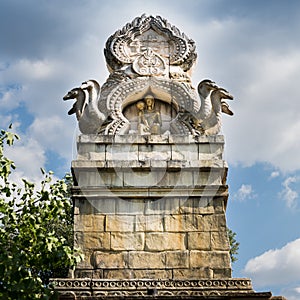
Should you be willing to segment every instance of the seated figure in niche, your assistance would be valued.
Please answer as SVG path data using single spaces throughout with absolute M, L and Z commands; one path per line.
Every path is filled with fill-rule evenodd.
M 137 111 L 138 109 L 138 134 L 140 135 L 149 134 L 149 125 L 146 119 L 145 118 L 144 114 L 145 104 L 143 101 L 138 101 L 136 105 Z
M 153 96 L 151 95 L 146 95 L 144 99 L 144 101 L 138 101 L 136 105 L 136 106 L 138 110 L 138 134 L 160 134 L 161 132 L 161 126 L 162 124 L 160 112 L 157 110 L 155 110 L 155 101 Z

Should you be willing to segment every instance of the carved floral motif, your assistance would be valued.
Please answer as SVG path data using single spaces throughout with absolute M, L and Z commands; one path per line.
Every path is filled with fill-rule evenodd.
M 166 68 L 166 64 L 163 58 L 154 52 L 151 48 L 147 48 L 146 50 L 133 61 L 133 69 L 137 74 L 142 75 L 161 75 L 165 72 Z

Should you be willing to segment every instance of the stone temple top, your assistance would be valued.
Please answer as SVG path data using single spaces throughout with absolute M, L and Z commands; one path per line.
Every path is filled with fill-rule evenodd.
M 68 113 L 76 115 L 81 133 L 77 140 L 77 157 L 72 162 L 73 185 L 71 192 L 74 205 L 74 246 L 80 248 L 85 257 L 70 274 L 71 278 L 56 278 L 51 281 L 61 300 L 79 299 L 102 300 L 125 299 L 129 300 L 144 299 L 236 299 L 279 300 L 283 297 L 272 297 L 271 293 L 256 293 L 252 288 L 251 279 L 231 277 L 230 249 L 225 215 L 228 197 L 227 174 L 228 166 L 223 159 L 224 139 L 220 134 L 222 113 L 233 114 L 224 99 L 233 99 L 230 93 L 209 79 L 201 80 L 196 90 L 191 83 L 191 70 L 196 60 L 195 43 L 163 18 L 141 15 L 116 32 L 107 40 L 104 52 L 110 75 L 102 86 L 95 80 L 89 80 L 68 92 L 64 99 L 74 99 L 75 103 Z
M 221 128 L 221 113 L 233 114 L 224 99 L 232 100 L 233 96 L 214 82 L 208 79 L 202 80 L 198 85 L 198 93 L 191 83 L 191 69 L 196 60 L 195 43 L 177 28 L 159 16 L 154 17 L 142 15 L 115 32 L 107 41 L 104 52 L 110 75 L 101 88 L 97 80 L 90 80 L 83 82 L 81 86 L 73 89 L 64 96 L 64 100 L 72 99 L 76 100 L 68 114 L 76 114 L 80 131 L 85 134 L 120 135 L 128 134 L 149 135 L 187 134 L 198 135 L 217 135 Z

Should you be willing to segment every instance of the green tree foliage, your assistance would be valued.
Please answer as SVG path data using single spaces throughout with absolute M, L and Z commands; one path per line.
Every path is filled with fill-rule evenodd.
M 54 294 L 48 283 L 50 277 L 65 277 L 68 269 L 73 267 L 81 258 L 79 252 L 73 249 L 72 240 L 72 206 L 68 189 L 70 181 L 70 176 L 54 181 L 52 173 L 46 173 L 42 170 L 44 178 L 41 183 L 35 184 L 23 178 L 21 186 L 11 181 L 10 176 L 15 168 L 14 162 L 4 156 L 4 147 L 11 146 L 18 136 L 13 133 L 1 130 L 0 137 L 0 299 L 51 299 Z
M 236 233 L 231 230 L 232 229 L 227 228 L 227 232 L 229 240 L 230 248 L 230 255 L 232 263 L 236 262 L 238 260 L 237 257 L 238 252 L 239 248 L 239 244 L 236 240 Z

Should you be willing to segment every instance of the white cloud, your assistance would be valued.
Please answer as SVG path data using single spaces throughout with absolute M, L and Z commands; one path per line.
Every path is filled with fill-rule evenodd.
M 24 134 L 20 132 L 21 127 L 21 123 L 15 122 L 13 124 L 13 128 L 7 130 L 17 134 L 20 139 L 15 139 L 14 143 L 11 147 L 4 143 L 4 155 L 14 162 L 16 169 L 13 169 L 10 175 L 10 181 L 18 184 L 20 187 L 23 186 L 22 177 L 36 184 L 37 188 L 39 188 L 40 184 L 44 177 L 42 173 L 41 168 L 45 169 L 45 166 L 47 162 L 47 158 L 45 149 L 42 143 L 38 139 L 34 138 L 32 134 Z M 52 177 L 53 181 L 59 178 L 54 174 Z
M 260 287 L 272 286 L 296 283 L 300 284 L 300 239 L 297 239 L 285 245 L 285 246 L 280 249 L 273 249 L 266 252 L 261 255 L 251 259 L 248 261 L 245 267 L 244 272 L 252 279 L 255 286 Z
M 270 174 L 269 179 L 273 179 L 278 177 L 279 175 L 280 177 L 280 172 L 278 171 L 274 171 Z
M 248 199 L 252 199 L 256 197 L 256 194 L 255 194 L 253 189 L 251 185 L 246 184 L 242 184 L 238 191 L 233 195 L 233 199 L 240 201 L 244 201 Z
M 55 65 L 54 63 L 48 60 L 37 60 L 21 59 L 8 70 L 14 74 L 18 74 L 24 77 L 26 76 L 26 80 L 36 80 L 38 81 L 50 78 L 51 76 L 55 71 Z
M 266 51 L 259 50 L 263 52 L 250 53 L 241 59 L 238 62 L 244 70 L 242 75 L 245 81 L 242 85 L 238 86 L 234 82 L 231 92 L 236 95 L 235 103 L 233 104 L 235 113 L 234 119 L 225 118 L 226 129 L 225 131 L 228 142 L 228 157 L 230 162 L 234 162 L 239 161 L 245 164 L 253 164 L 258 161 L 263 161 L 268 162 L 283 171 L 292 171 L 300 169 L 300 158 L 298 154 L 300 151 L 300 141 L 296 137 L 300 129 L 300 102 L 294 101 L 298 86 L 296 78 L 300 78 L 300 54 L 292 50 L 286 50 L 286 53 L 277 53 L 271 50 Z M 237 65 L 237 73 L 241 69 Z M 237 77 L 233 75 L 232 80 Z
M 299 180 L 299 178 L 295 176 L 290 177 L 286 178 L 282 184 L 284 188 L 279 194 L 280 197 L 286 202 L 286 206 L 291 209 L 295 208 L 297 206 L 298 192 L 291 187 L 292 184 L 298 182 Z
M 281 294 L 289 300 L 299 300 L 300 298 L 300 286 L 295 286 L 297 287 L 290 287 L 283 289 Z
M 36 118 L 32 124 L 29 129 L 29 134 L 35 138 L 45 149 L 50 150 L 56 152 L 66 159 L 70 159 L 72 154 L 72 145 L 77 134 L 76 127 L 74 128 L 72 123 L 66 123 L 63 118 L 57 115 L 50 116 L 46 116 L 42 118 Z
M 72 142 L 74 138 L 74 132 L 76 125 L 74 116 L 69 117 L 66 112 L 71 108 L 71 103 L 67 103 L 62 100 L 63 96 L 72 84 L 66 84 L 66 80 L 72 80 L 72 76 L 67 76 L 66 74 L 73 71 L 68 68 L 64 69 L 64 62 L 61 60 L 54 59 L 42 60 L 34 60 L 22 59 L 7 67 L 3 72 L 4 76 L 0 78 L 0 84 L 4 85 L 13 86 L 3 94 L 0 103 L 0 108 L 5 109 L 9 111 L 18 107 L 22 101 L 22 103 L 33 120 L 30 126 L 21 130 L 26 133 L 21 140 L 31 139 L 37 141 L 44 153 L 48 150 L 56 151 L 62 157 L 69 159 L 72 157 Z M 1 121 L 1 126 L 6 127 L 8 122 L 20 122 L 23 127 L 22 120 L 23 120 L 22 111 L 20 110 L 17 115 L 8 114 Z
M 25 138 L 23 136 L 21 141 L 16 141 L 14 145 L 10 147 L 6 147 L 6 155 L 10 159 L 14 161 L 17 168 L 13 173 L 11 179 L 16 182 L 20 182 L 20 179 L 24 177 L 32 181 L 39 181 L 41 178 L 41 173 L 40 168 L 44 166 L 46 161 L 45 152 L 42 146 L 35 140 L 29 137 Z
M 3 111 L 8 111 L 17 108 L 20 104 L 21 100 L 20 99 L 21 92 L 20 88 L 16 87 L 17 88 L 13 88 L 7 89 L 1 92 L 0 90 L 0 110 Z
M 16 116 L 11 114 L 4 115 L 0 114 L 0 125 L 1 129 L 7 130 L 9 125 L 13 123 L 14 123 L 14 128 L 19 126 L 19 124 L 20 123 L 16 122 Z

